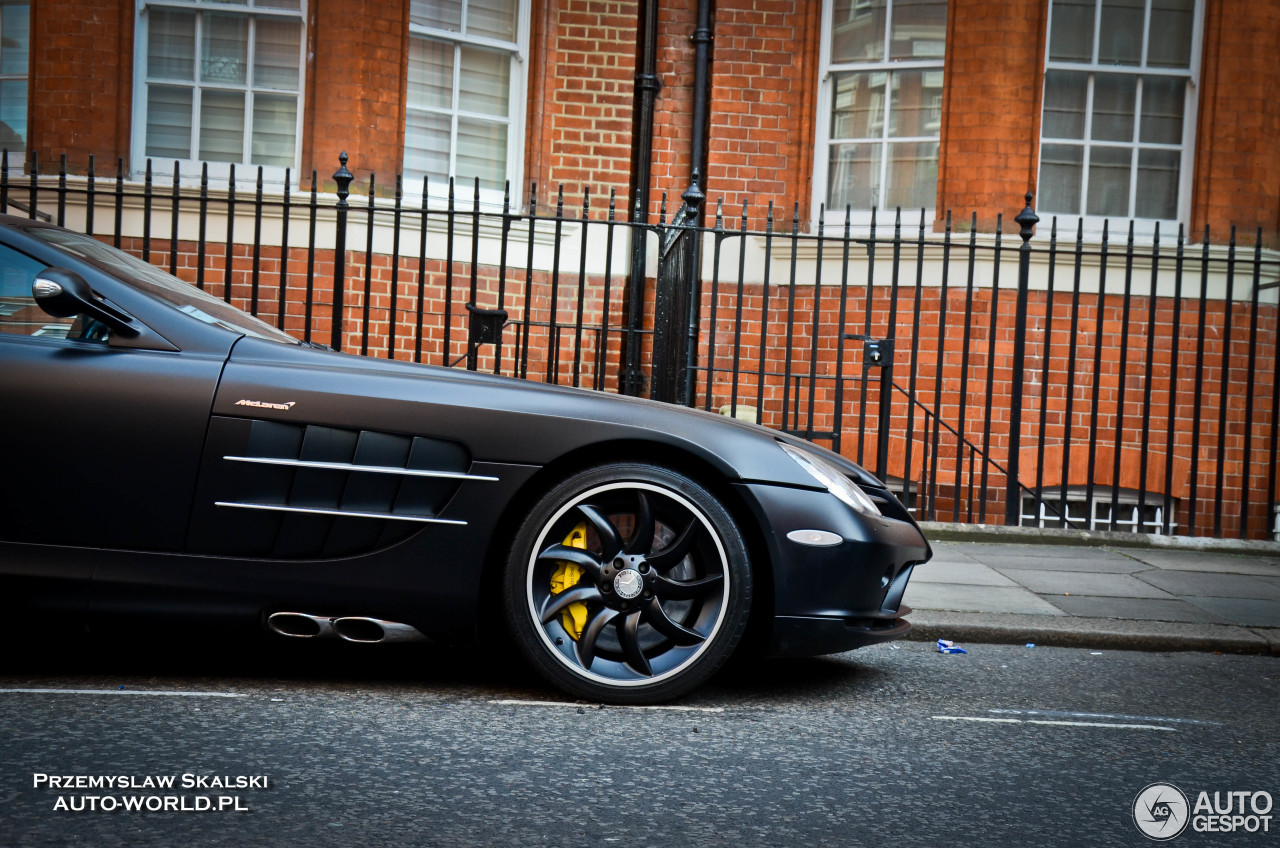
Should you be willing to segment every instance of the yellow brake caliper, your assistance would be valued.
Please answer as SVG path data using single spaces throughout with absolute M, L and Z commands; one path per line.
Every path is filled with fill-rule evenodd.
M 556 595 L 577 585 L 585 571 L 581 566 L 567 561 L 560 561 L 550 580 L 551 594 Z M 586 623 L 588 610 L 585 602 L 577 602 L 570 605 L 561 612 L 561 621 L 564 628 L 575 642 L 579 640 Z M 581 522 L 562 540 L 565 546 L 586 550 L 586 522 Z

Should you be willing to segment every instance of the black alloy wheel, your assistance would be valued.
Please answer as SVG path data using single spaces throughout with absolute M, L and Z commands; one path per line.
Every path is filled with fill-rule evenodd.
M 726 508 L 711 494 L 686 476 L 654 465 L 614 464 L 588 469 L 559 484 L 538 502 L 517 534 L 506 570 L 505 605 L 515 640 L 534 666 L 555 685 L 576 696 L 611 703 L 651 703 L 678 697 L 702 683 L 724 663 L 742 636 L 751 602 L 751 573 L 745 544 Z

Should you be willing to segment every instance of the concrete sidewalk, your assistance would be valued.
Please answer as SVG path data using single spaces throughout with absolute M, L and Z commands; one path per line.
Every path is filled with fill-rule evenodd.
M 1089 539 L 1007 529 L 931 525 L 924 528 L 934 547 L 934 559 L 915 571 L 905 597 L 914 629 L 908 638 L 927 641 L 944 638 L 961 643 L 995 643 L 1139 650 L 1191 650 L 1280 654 L 1280 544 L 1188 539 L 1155 539 L 1152 546 L 1131 546 L 1145 538 L 1126 534 L 1092 534 Z

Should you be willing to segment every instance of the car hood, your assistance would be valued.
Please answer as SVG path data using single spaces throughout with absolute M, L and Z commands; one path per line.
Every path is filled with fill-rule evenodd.
M 862 485 L 884 488 L 870 473 L 846 459 L 806 441 L 725 416 L 644 399 L 502 377 L 484 373 L 349 355 L 321 349 L 289 346 L 245 337 L 237 342 L 226 365 L 213 407 L 216 415 L 405 433 L 454 440 L 469 446 L 477 460 L 544 465 L 573 450 L 611 442 L 630 441 L 655 442 L 696 455 L 730 479 L 815 488 L 814 480 L 778 448 L 779 441 L 805 447 L 835 462 Z

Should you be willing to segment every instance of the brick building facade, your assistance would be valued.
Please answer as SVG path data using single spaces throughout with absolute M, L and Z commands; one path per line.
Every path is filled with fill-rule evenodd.
M 907 234 L 938 239 L 950 222 L 958 256 L 972 243 L 968 286 L 935 244 L 906 259 L 899 288 L 896 252 L 744 236 L 704 255 L 694 401 L 710 409 L 741 404 L 760 422 L 819 434 L 877 407 L 879 389 L 855 384 L 843 332 L 895 335 L 915 396 L 892 404 L 887 473 L 942 517 L 998 516 L 1004 508 L 1016 315 L 1009 286 L 1024 192 L 1035 192 L 1042 247 L 1054 216 L 1064 243 L 1078 230 L 1095 254 L 1105 221 L 1115 245 L 1109 284 L 1093 259 L 1075 293 L 1050 259 L 1036 262 L 1025 321 L 1027 399 L 1020 450 L 1023 485 L 1064 500 L 1096 485 L 1165 509 L 1157 522 L 1134 512 L 1133 525 L 1245 534 L 1280 534 L 1274 470 L 1277 317 L 1274 256 L 1267 251 L 1253 282 L 1222 282 L 1233 230 L 1272 249 L 1280 228 L 1280 65 L 1280 0 L 715 0 L 707 109 L 707 218 L 722 210 L 731 230 L 745 211 L 751 229 L 804 234 L 866 234 L 874 213 L 885 235 L 901 206 Z M 571 219 L 590 192 L 589 220 L 629 218 L 640 2 L 628 0 L 253 0 L 238 5 L 205 0 L 0 3 L 0 117 L 13 131 L 0 144 L 45 172 L 64 154 L 73 180 L 94 158 L 96 173 L 138 182 L 150 161 L 158 181 L 177 167 L 186 186 L 207 162 L 212 179 L 251 179 L 260 165 L 269 190 L 331 190 L 339 152 L 349 154 L 355 199 L 374 187 L 384 205 L 399 174 L 405 197 L 441 202 L 453 175 L 459 202 L 499 210 L 509 182 L 512 207 L 548 215 L 562 196 Z M 311 284 L 341 268 L 358 282 L 343 304 L 343 348 L 449 364 L 466 356 L 464 302 L 504 307 L 523 321 L 524 376 L 616 389 L 624 341 L 581 333 L 583 323 L 623 324 L 626 231 L 568 227 L 515 233 L 509 275 L 488 265 L 511 234 L 492 227 L 476 237 L 489 251 L 469 266 L 467 237 L 449 254 L 440 228 L 422 219 L 397 248 L 386 231 L 349 245 L 342 264 L 327 246 L 308 257 L 295 232 L 271 219 L 262 245 L 239 244 L 248 229 L 227 227 L 205 245 L 142 241 L 136 212 L 125 248 L 175 256 L 174 270 L 291 329 L 329 339 L 335 304 Z M 690 181 L 696 4 L 659 1 L 650 219 L 672 215 Z M 1140 243 L 1161 231 L 1165 253 L 1179 227 L 1216 270 L 1195 286 L 1171 279 L 1168 259 L 1124 261 L 1124 230 L 1132 221 Z M 882 436 L 864 427 L 840 448 L 869 462 Z M 1209 522 L 1219 499 L 1249 514 Z M 939 424 L 960 430 L 953 446 L 938 445 Z M 645 296 L 653 304 L 653 240 Z M 983 490 L 973 491 L 978 446 Z

